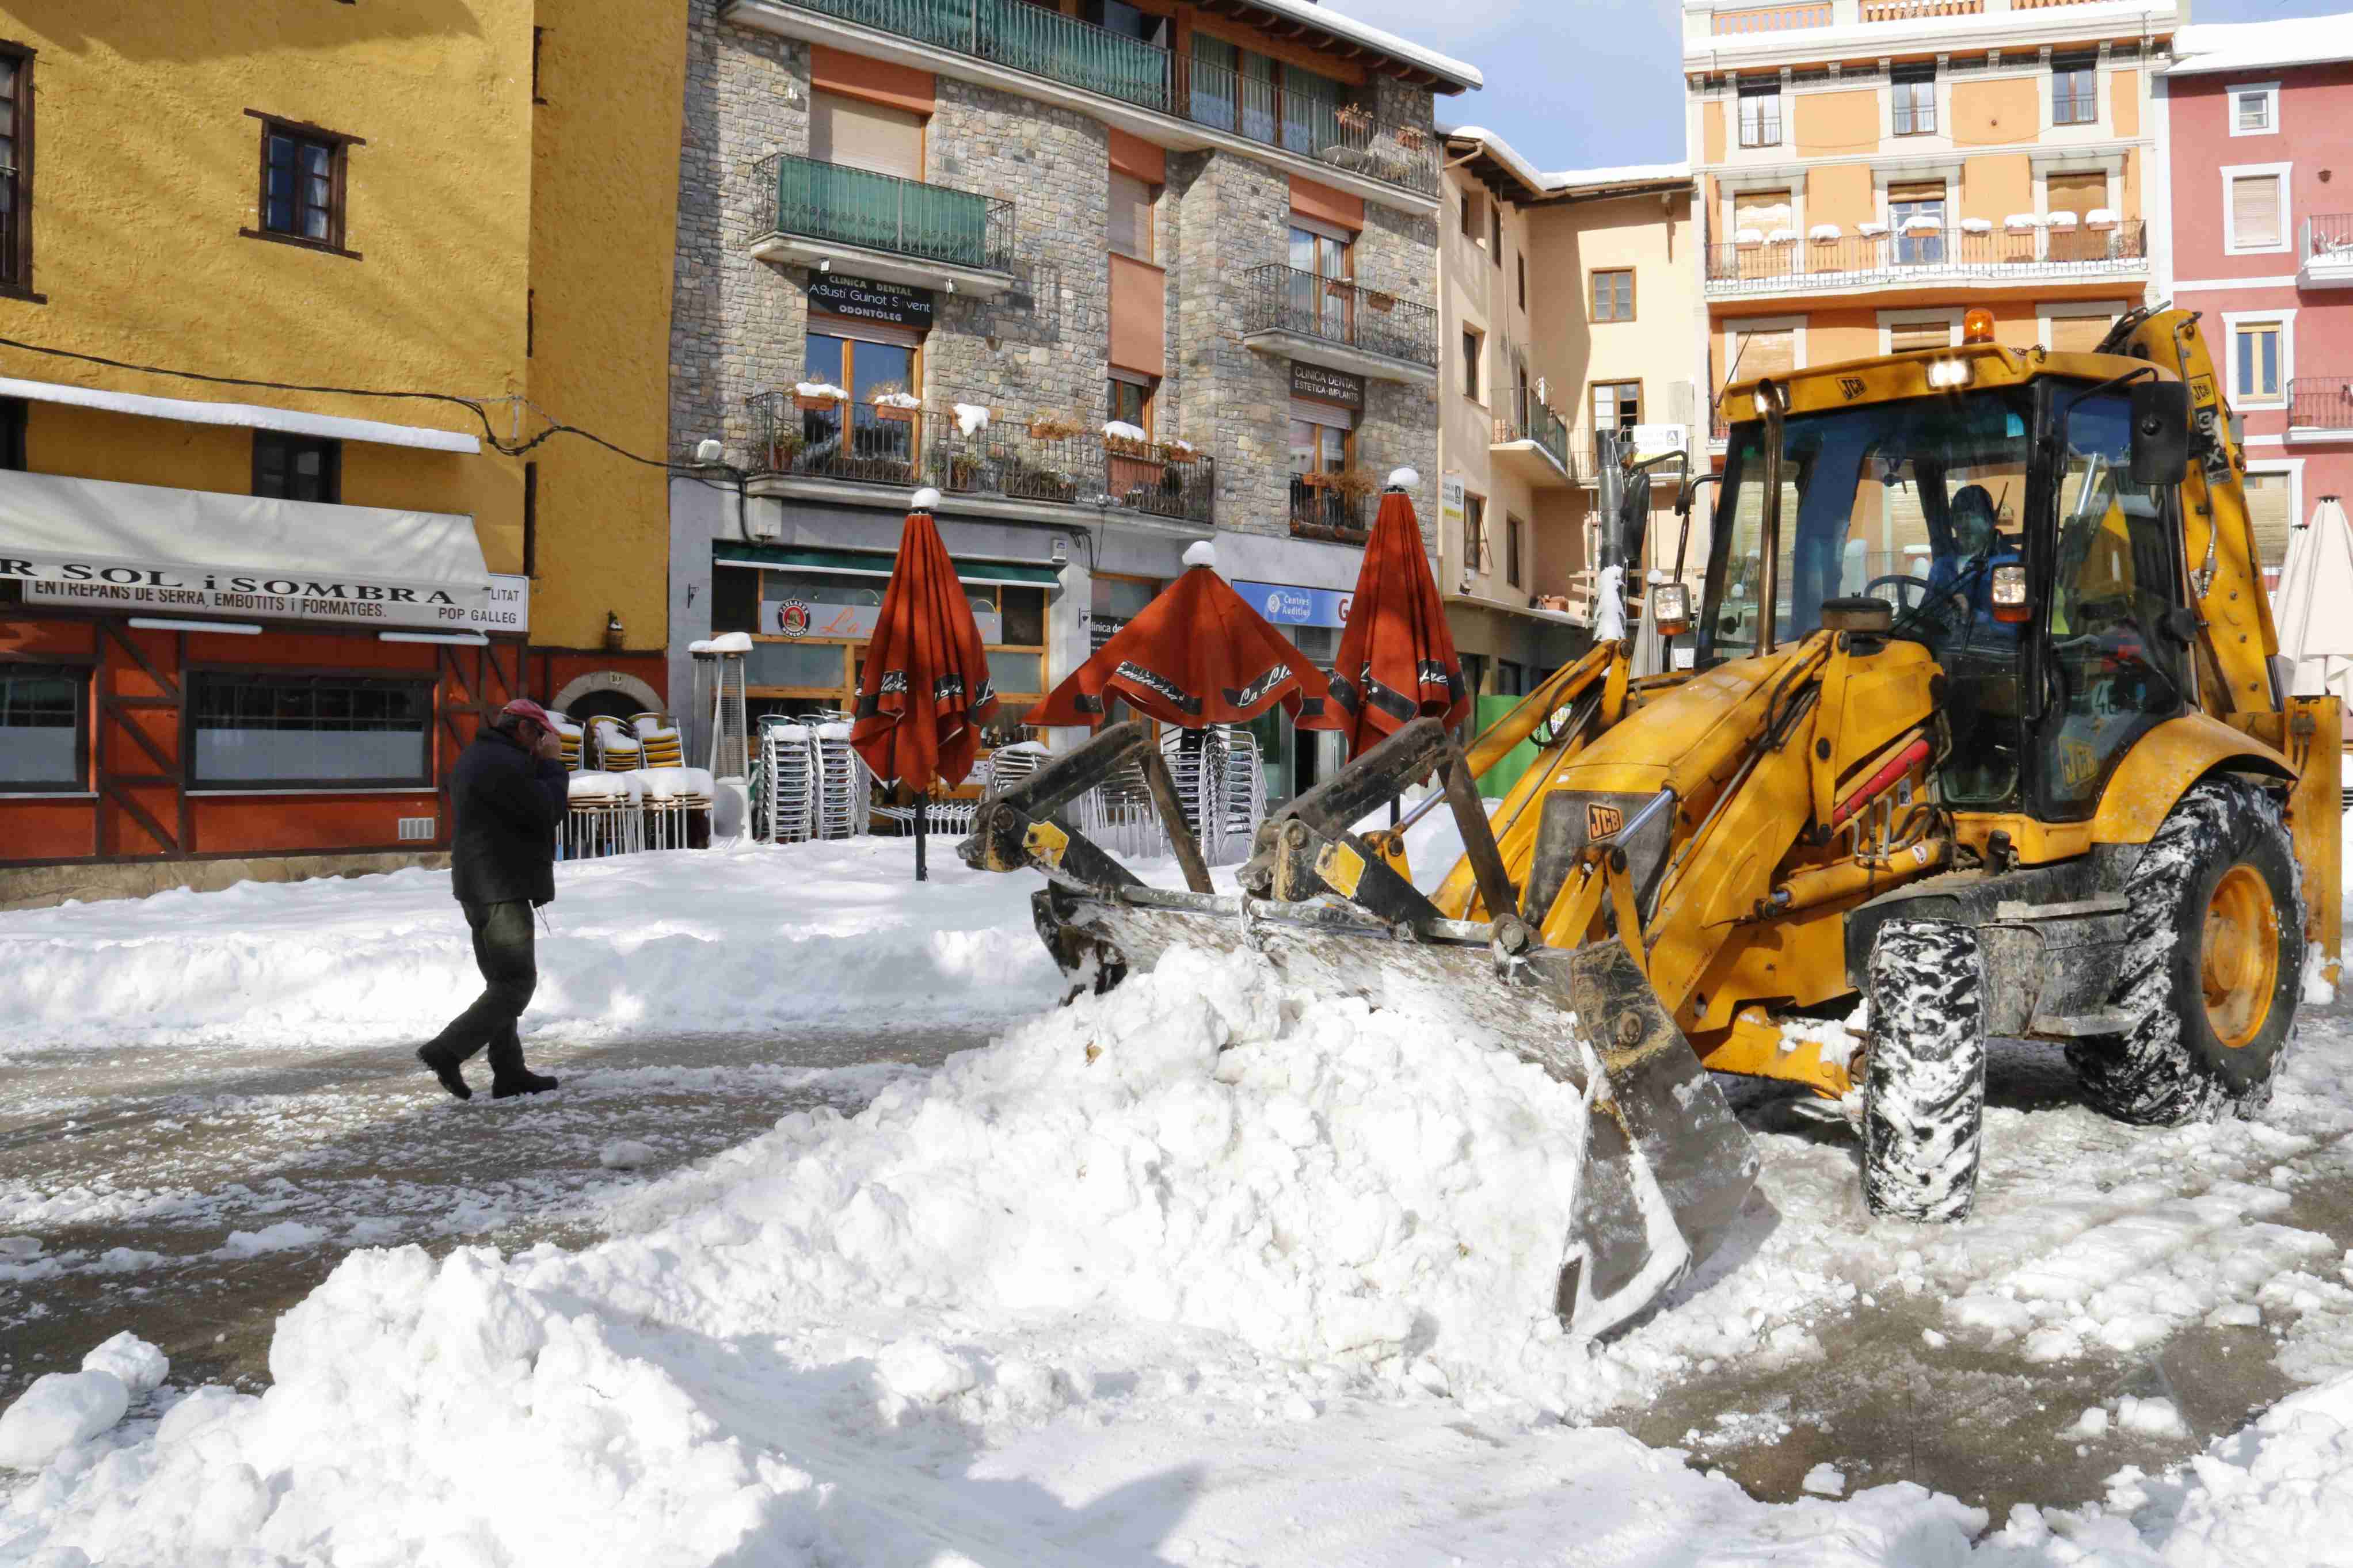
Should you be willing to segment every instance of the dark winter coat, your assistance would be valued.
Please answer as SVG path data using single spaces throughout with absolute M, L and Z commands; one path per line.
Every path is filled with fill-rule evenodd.
M 542 906 L 554 899 L 553 866 L 556 836 L 568 806 L 568 774 L 559 763 L 537 757 L 504 733 L 485 728 L 460 755 L 451 776 L 453 893 L 462 902 L 486 904 L 524 900 Z

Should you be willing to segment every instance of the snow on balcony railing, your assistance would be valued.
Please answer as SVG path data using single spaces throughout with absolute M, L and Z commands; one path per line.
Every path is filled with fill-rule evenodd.
M 1895 23 L 1941 17 L 1979 15 L 1985 10 L 1984 0 L 1864 0 L 1860 8 L 1862 21 L 1868 23 Z
M 2309 216 L 2303 223 L 2302 258 L 2306 261 L 2321 260 L 2353 266 L 2353 214 Z
M 2147 265 L 2143 219 L 2114 224 L 2060 229 L 1980 231 L 1954 226 L 1922 229 L 1910 221 L 1900 233 L 1869 232 L 1834 238 L 1710 246 L 1705 287 L 1714 297 L 1977 279 L 2063 277 L 2144 271 Z M 1858 227 L 1877 230 L 1884 226 L 1868 223 Z

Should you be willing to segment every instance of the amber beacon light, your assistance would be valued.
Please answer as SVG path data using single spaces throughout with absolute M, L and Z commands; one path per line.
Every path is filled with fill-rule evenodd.
M 1994 319 L 1991 311 L 1984 307 L 1974 307 L 1965 312 L 1962 322 L 1962 343 L 1967 344 L 1990 343 L 1994 337 Z

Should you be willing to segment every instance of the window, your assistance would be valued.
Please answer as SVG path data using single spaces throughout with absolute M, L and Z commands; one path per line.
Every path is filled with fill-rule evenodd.
M 1898 136 L 1933 134 L 1936 130 L 1936 68 L 1933 63 L 1894 67 L 1892 73 L 1893 133 Z
M 88 789 L 89 671 L 80 668 L 0 662 L 0 793 L 82 793 Z
M 1356 300 L 1355 290 L 1344 285 L 1353 275 L 1353 238 L 1342 230 L 1320 226 L 1310 226 L 1310 220 L 1294 216 L 1290 226 L 1288 260 L 1291 268 L 1292 315 L 1306 330 L 1337 342 L 1354 342 L 1353 328 Z
M 1518 307 L 1525 311 L 1527 300 L 1527 278 L 1525 253 L 1515 256 Z
M 2054 58 L 2052 66 L 2052 121 L 2053 125 L 2093 124 L 2098 120 L 2095 57 Z
M 188 680 L 193 764 L 190 787 L 364 787 L 430 784 L 429 740 L 434 692 L 432 683 L 343 675 L 306 676 L 197 671 Z
M 1628 269 L 1595 270 L 1590 276 L 1590 318 L 1595 321 L 1627 321 L 1634 320 L 1634 271 Z
M 2274 587 L 2284 566 L 2293 523 L 2294 475 L 2285 469 L 2249 470 L 2242 475 L 2243 493 L 2260 563 L 2268 584 Z
M 1461 216 L 1461 231 L 1463 237 L 1476 241 L 1481 231 L 1480 214 L 1482 200 L 1480 193 L 1467 189 L 1463 192 Z
M 2231 135 L 2237 136 L 2271 134 L 2277 131 L 2279 83 L 2273 82 L 2235 87 L 2230 90 Z
M 2104 230 L 2091 226 L 2091 214 L 2108 205 L 2108 180 L 2104 171 L 2052 173 L 2045 180 L 2045 211 L 2051 214 L 2072 213 L 2078 222 L 2076 227 L 2052 227 L 2049 232 L 2046 253 L 2053 260 L 2097 260 L 2106 258 L 2111 237 Z
M 1943 319 L 1929 321 L 1890 323 L 1888 327 L 1888 353 L 1900 353 L 1928 349 L 1942 349 L 1952 344 L 1954 335 L 1950 324 Z
M 2289 226 L 2284 207 L 2284 166 L 2279 169 L 2261 169 L 2238 172 L 2227 168 L 2223 171 L 2226 186 L 2226 250 L 2236 252 L 2285 249 Z
M 1524 586 L 1525 523 L 1520 518 L 1507 514 L 1506 526 L 1506 581 L 1509 585 L 1515 588 Z
M 921 180 L 924 165 L 924 118 L 919 114 L 820 90 L 809 92 L 808 153 L 811 160 L 880 173 L 909 180 Z M 855 187 L 844 186 L 837 194 L 844 202 L 854 200 Z
M 1163 585 L 1158 580 L 1095 572 L 1092 574 L 1089 626 L 1090 653 L 1098 651 L 1156 597 Z
M 1154 388 L 1150 385 L 1114 377 L 1108 382 L 1107 419 L 1125 423 L 1144 430 L 1148 439 L 1152 430 Z
M 1466 328 L 1462 333 L 1462 394 L 1474 401 L 1482 401 L 1482 384 L 1481 376 L 1482 336 L 1474 331 Z
M 847 411 L 839 405 L 799 411 L 801 442 L 791 471 L 893 484 L 912 483 L 914 473 L 915 423 L 889 416 L 874 405 L 876 395 L 893 391 L 920 397 L 918 338 L 911 332 L 898 342 L 881 341 L 891 330 L 812 316 L 806 342 L 803 375 L 807 380 L 844 389 L 851 395 Z M 1055 492 L 1030 499 L 1069 499 Z
M 1490 250 L 1494 266 L 1500 268 L 1503 265 L 1503 231 L 1501 218 L 1501 203 L 1492 201 L 1489 205 L 1490 234 Z
M 1736 329 L 1730 337 L 1731 361 L 1723 379 L 1726 382 L 1751 380 L 1767 376 L 1784 377 L 1799 367 L 1797 331 L 1794 326 L 1765 329 Z
M 2095 353 L 2116 318 L 2114 312 L 2104 310 L 2095 314 L 2049 315 L 2047 347 L 2054 352 Z
M 1482 574 L 1487 570 L 1485 517 L 1486 499 L 1475 494 L 1466 494 L 1464 503 L 1464 527 L 1461 552 L 1464 574 Z
M 523 479 L 522 574 L 529 579 L 537 577 L 536 559 L 538 466 L 536 461 L 525 461 Z
M 1629 431 L 1641 422 L 1641 382 L 1637 381 L 1595 383 L 1592 388 L 1593 426 L 1596 431 Z M 1752 368 L 1743 367 L 1743 379 L 1757 374 Z
M 1154 189 L 1141 179 L 1115 170 L 1110 174 L 1109 244 L 1112 252 L 1150 264 L 1155 259 Z
M 332 439 L 303 437 L 271 431 L 254 432 L 252 492 L 257 497 L 332 503 L 340 502 L 340 442 Z
M 1780 112 L 1780 85 L 1777 77 L 1742 82 L 1738 89 L 1739 145 L 1748 148 L 1779 145 L 1781 139 Z
M 31 298 L 32 278 L 33 128 L 33 55 L 14 46 L 0 44 L 0 290 Z
M 2236 401 L 2271 401 L 2282 398 L 2282 324 L 2276 321 L 2236 324 L 2232 330 L 2233 395 Z
M 1356 438 L 1348 411 L 1294 400 L 1289 426 L 1291 521 L 1316 527 L 1363 528 L 1366 524 L 1360 503 L 1345 491 L 1324 482 L 1327 477 L 1349 472 L 1356 463 Z
M 241 231 L 248 237 L 302 245 L 355 257 L 345 249 L 348 149 L 364 141 L 308 124 L 283 121 L 249 110 L 246 112 L 261 121 L 259 209 L 259 229 Z
M 1088 0 L 1082 10 L 1085 20 L 1122 37 L 1154 45 L 1165 44 L 1167 19 L 1148 14 L 1124 0 Z
M 1794 212 L 1791 191 L 1786 189 L 1741 193 L 1734 197 L 1735 238 L 1742 243 L 1762 243 L 1777 233 L 1785 240 L 1794 237 Z
M 1941 182 L 1913 184 L 1892 184 L 1888 190 L 1889 223 L 1895 240 L 1896 260 L 1899 265 L 1940 265 L 1944 260 L 1944 235 L 1947 209 L 1947 190 Z

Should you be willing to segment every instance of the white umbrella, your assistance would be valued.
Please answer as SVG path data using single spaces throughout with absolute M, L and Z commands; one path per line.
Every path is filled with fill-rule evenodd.
M 2338 500 L 2331 495 L 2316 506 L 2310 524 L 2291 544 L 2274 604 L 2282 655 L 2293 663 L 2292 692 L 2302 696 L 2336 695 L 2353 703 L 2353 531 Z

